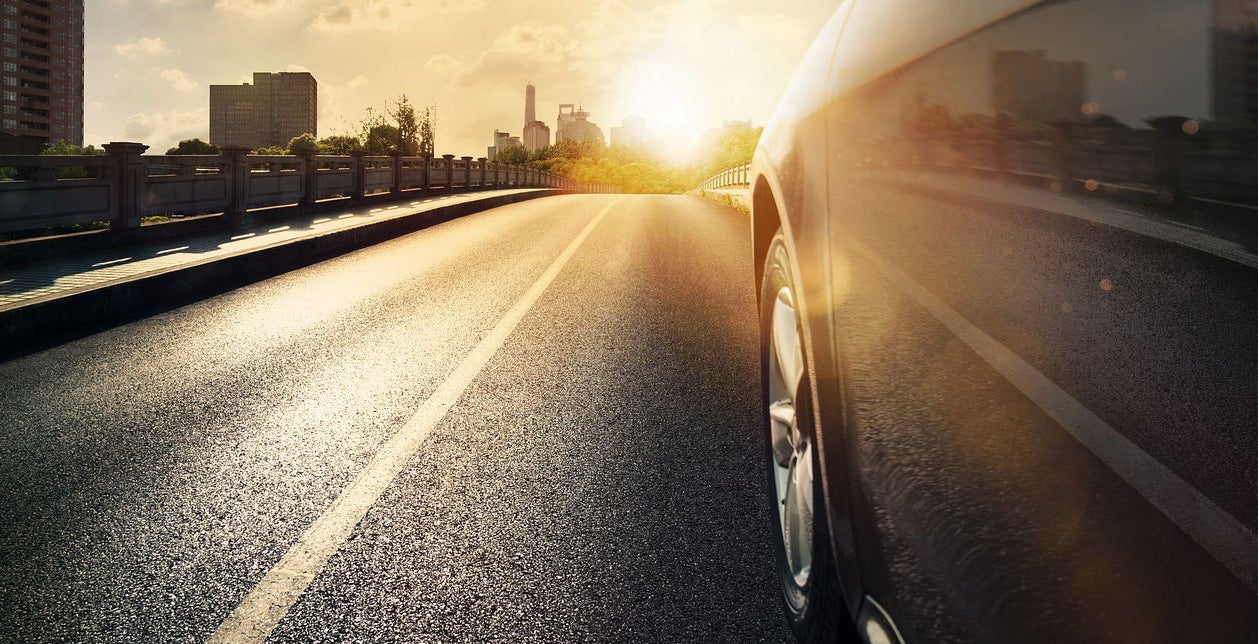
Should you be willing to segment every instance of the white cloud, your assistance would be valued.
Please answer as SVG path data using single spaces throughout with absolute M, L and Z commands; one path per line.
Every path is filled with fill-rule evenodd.
M 111 48 L 115 53 L 121 56 L 134 59 L 142 55 L 162 55 L 171 53 L 171 51 L 161 37 L 143 37 L 124 43 L 115 44 Z
M 349 131 L 354 124 L 354 116 L 347 112 L 351 108 L 358 110 L 366 106 L 350 104 L 350 99 L 356 92 L 368 85 L 368 79 L 362 75 L 357 75 L 340 85 L 324 82 L 319 84 L 318 119 L 320 138 Z
M 498 36 L 490 47 L 482 52 L 475 61 L 461 70 L 454 81 L 460 86 L 471 86 L 483 83 L 499 83 L 508 78 L 527 76 L 542 70 L 554 72 L 582 66 L 586 58 L 580 54 L 581 46 L 565 26 L 557 25 L 542 25 L 527 23 L 512 26 Z
M 158 72 L 158 76 L 169 83 L 172 87 L 178 91 L 191 91 L 196 89 L 201 86 L 189 78 L 186 73 L 179 69 L 173 68 L 168 69 L 163 69 Z
M 426 61 L 425 66 L 427 70 L 439 73 L 443 73 L 455 70 L 461 68 L 461 63 L 457 60 L 449 55 L 444 53 L 433 56 Z
M 310 23 L 311 28 L 320 31 L 395 31 L 420 19 L 434 15 L 478 12 L 486 6 L 486 0 L 339 0 L 337 4 L 320 10 Z
M 301 0 L 215 0 L 214 7 L 217 10 L 253 19 L 265 19 L 290 13 L 301 8 L 303 4 Z
M 175 146 L 180 140 L 192 138 L 208 139 L 208 108 L 197 108 L 189 110 L 175 110 L 156 112 L 144 112 L 132 114 L 126 121 L 124 127 L 125 140 L 140 142 L 150 146 L 149 153 L 162 154 L 169 148 Z

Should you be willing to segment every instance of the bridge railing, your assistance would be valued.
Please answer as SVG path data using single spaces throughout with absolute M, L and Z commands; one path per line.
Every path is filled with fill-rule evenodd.
M 734 187 L 744 187 L 749 185 L 750 173 L 750 163 L 745 163 L 722 170 L 700 183 L 699 188 L 707 190 Z
M 138 228 L 145 217 L 196 215 L 222 213 L 229 225 L 239 225 L 248 211 L 283 206 L 307 207 L 336 200 L 405 199 L 424 192 L 444 192 L 502 188 L 555 188 L 580 192 L 615 192 L 612 186 L 582 183 L 537 168 L 500 164 L 481 158 L 444 156 L 290 155 L 251 155 L 246 148 L 225 148 L 219 155 L 144 155 L 145 144 L 120 142 L 105 144 L 105 156 L 56 156 L 18 155 L 0 156 L 0 168 L 12 168 L 17 180 L 0 181 L 0 233 L 107 221 L 112 229 Z

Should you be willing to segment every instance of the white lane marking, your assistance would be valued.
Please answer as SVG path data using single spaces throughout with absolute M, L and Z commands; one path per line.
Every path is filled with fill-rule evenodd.
M 248 594 L 206 642 L 215 643 L 264 642 L 283 617 L 349 535 L 369 509 L 417 451 L 436 426 L 502 345 L 585 240 L 611 209 L 621 201 L 622 196 L 606 206 L 589 222 L 537 280 L 502 317 L 497 324 L 471 351 L 398 432 L 384 444 L 369 464 Z
M 1254 592 L 1258 593 L 1258 536 L 1201 492 L 1126 438 L 1032 366 L 965 318 L 906 274 L 860 242 L 850 240 L 851 245 L 880 271 L 948 328 L 1019 390 L 1122 478 L 1147 500 Z

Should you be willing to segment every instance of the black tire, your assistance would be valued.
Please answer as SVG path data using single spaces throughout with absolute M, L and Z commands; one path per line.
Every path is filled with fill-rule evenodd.
M 785 523 L 781 513 L 777 477 L 779 457 L 775 453 L 770 404 L 774 402 L 770 382 L 776 366 L 773 343 L 773 319 L 776 303 L 783 286 L 795 294 L 791 276 L 788 251 L 780 228 L 770 245 L 766 259 L 760 301 L 762 415 L 769 501 L 769 516 L 775 539 L 775 554 L 786 617 L 798 641 L 805 644 L 858 641 L 844 602 L 832 553 L 823 486 L 817 448 L 809 449 L 812 477 L 812 556 L 806 580 L 801 586 L 789 560 Z M 802 354 L 804 369 L 801 383 L 796 389 L 799 394 L 794 402 L 794 416 L 798 431 L 816 446 L 813 416 L 813 396 L 808 376 L 807 355 L 805 350 Z M 801 341 L 803 336 L 796 309 L 795 325 Z

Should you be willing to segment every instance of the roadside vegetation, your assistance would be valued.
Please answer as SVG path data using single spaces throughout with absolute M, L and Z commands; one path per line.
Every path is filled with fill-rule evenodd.
M 677 165 L 660 159 L 642 148 L 615 145 L 607 147 L 587 142 L 563 141 L 530 154 L 522 147 L 509 148 L 498 153 L 498 161 L 512 163 L 523 163 L 584 182 L 614 185 L 629 193 L 657 193 L 674 194 L 689 191 L 702 180 L 723 169 L 750 161 L 762 128 L 737 127 L 724 130 L 703 153 L 701 162 L 686 166 Z

